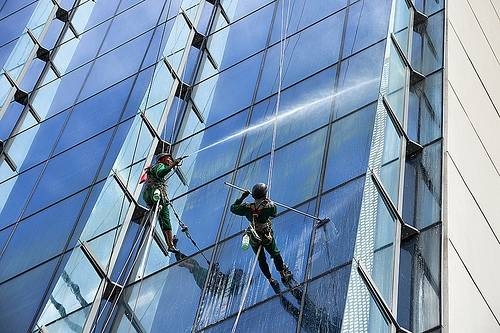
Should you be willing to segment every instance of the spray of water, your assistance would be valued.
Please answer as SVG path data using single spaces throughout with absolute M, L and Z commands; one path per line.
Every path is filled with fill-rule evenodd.
M 260 123 L 253 125 L 213 143 L 198 150 L 190 154 L 190 156 L 236 138 L 245 134 L 256 130 L 271 124 L 276 121 L 277 122 L 290 117 L 300 112 L 303 112 L 313 110 L 315 106 L 321 105 L 323 103 L 329 102 L 333 99 L 339 96 L 356 90 L 380 80 L 377 78 L 373 79 L 362 81 L 362 82 L 344 89 L 333 94 L 314 100 L 308 102 L 298 106 L 294 107 L 279 114 L 278 116 L 269 118 Z

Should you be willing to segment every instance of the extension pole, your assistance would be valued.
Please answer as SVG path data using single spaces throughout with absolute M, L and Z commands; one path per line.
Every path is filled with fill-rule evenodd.
M 318 217 L 312 215 L 286 205 L 275 201 L 273 201 L 276 205 L 295 212 L 299 214 L 303 215 L 319 222 L 321 223 L 319 224 L 324 224 L 330 221 L 330 219 L 326 218 L 322 219 Z M 224 182 L 227 186 L 231 187 L 243 192 L 247 191 L 249 191 L 245 189 L 235 185 L 228 182 Z

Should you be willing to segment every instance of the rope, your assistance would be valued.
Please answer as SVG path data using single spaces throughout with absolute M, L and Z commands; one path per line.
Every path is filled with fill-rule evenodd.
M 289 4 L 287 11 L 287 19 L 285 20 L 285 7 L 286 1 L 283 0 L 281 8 L 281 20 L 280 43 L 279 75 L 276 107 L 274 112 L 273 131 L 272 142 L 270 154 L 270 160 L 268 172 L 268 192 L 270 195 L 272 180 L 273 168 L 277 134 L 277 123 L 280 101 L 283 77 L 283 69 L 285 50 L 285 45 L 286 33 L 285 22 L 288 26 L 291 2 Z M 235 333 L 243 307 L 246 300 L 258 258 L 262 249 L 262 245 L 260 245 L 254 259 L 251 272 L 248 279 L 244 293 L 241 300 L 239 309 L 231 332 Z

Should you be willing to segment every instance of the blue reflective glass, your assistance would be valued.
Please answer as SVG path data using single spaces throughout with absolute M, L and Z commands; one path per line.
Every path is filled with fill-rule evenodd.
M 28 70 L 22 80 L 19 86 L 23 91 L 27 92 L 31 92 L 33 89 L 40 76 L 45 65 L 45 62 L 35 58 L 36 59 L 33 59 L 29 66 Z
M 53 19 L 50 24 L 47 32 L 44 36 L 43 40 L 41 41 L 41 45 L 45 48 L 49 50 L 52 50 L 56 43 L 56 42 L 60 35 L 64 26 L 64 22 L 61 21 L 57 19 Z
M 405 179 L 405 186 L 403 206 L 403 216 L 406 222 L 420 229 L 439 221 L 441 217 L 441 169 L 440 164 L 442 153 L 441 143 L 440 141 L 424 148 L 423 152 L 406 160 Z
M 97 59 L 88 77 L 79 97 L 80 101 L 108 87 L 133 74 L 139 70 L 140 63 L 143 58 L 145 49 L 146 49 L 151 38 L 152 32 L 149 32 L 131 41 L 103 56 Z
M 172 31 L 174 20 L 170 20 L 165 23 L 160 24 L 155 28 L 151 42 L 145 54 L 144 62 L 141 68 L 144 68 L 159 62 L 163 55 L 162 52 L 165 48 L 167 42 Z
M 243 1 L 221 0 L 221 4 L 231 22 L 233 22 L 270 2 L 272 0 L 263 0 L 247 1 Z
M 111 280 L 116 282 L 120 284 L 124 284 L 128 278 L 128 277 L 133 266 L 133 259 L 129 258 L 135 258 L 139 249 L 141 244 L 140 242 L 141 236 L 143 236 L 145 232 L 144 228 L 140 225 L 138 220 L 133 220 L 129 225 L 126 234 L 113 270 L 111 274 Z
M 321 199 L 320 210 L 320 218 L 330 218 L 330 221 L 316 230 L 314 242 L 314 248 L 311 265 L 312 265 L 311 276 L 316 276 L 329 269 L 343 264 L 351 260 L 353 256 L 363 192 L 365 177 L 361 177 L 327 194 L 323 195 Z
M 7 6 L 3 6 L 0 12 L 0 31 L 3 31 L 0 35 L 0 45 L 3 45 L 8 42 L 18 37 L 22 32 L 30 18 L 37 5 L 37 0 L 26 6 L 22 6 L 21 2 L 29 3 L 25 0 L 21 0 L 19 1 L 8 1 Z M 24 7 L 15 13 L 11 14 L 12 13 L 21 7 Z
M 424 145 L 442 136 L 442 125 L 442 70 L 415 84 L 410 87 L 409 105 L 407 131 L 410 138 L 422 145 Z
M 331 0 L 327 1 L 319 0 L 314 0 L 310 1 L 303 0 L 288 1 L 279 1 L 273 26 L 271 39 L 271 43 L 281 40 L 280 39 L 282 29 L 281 24 L 283 12 L 285 16 L 284 23 L 287 28 L 284 33 L 288 36 L 320 20 L 345 7 L 348 1 L 344 0 Z M 285 4 L 285 8 L 281 7 Z
M 0 281 L 3 281 L 32 267 L 58 254 L 63 251 L 73 228 L 87 191 L 84 191 L 20 222 L 10 240 L 0 261 L 2 268 L 0 275 Z M 19 260 L 18 254 L 23 254 L 23 260 Z
M 374 1 L 361 1 L 357 1 L 349 7 L 349 15 L 344 44 L 343 57 L 346 57 L 376 42 L 386 38 L 392 1 L 388 0 Z
M 99 53 L 102 54 L 122 44 L 154 27 L 158 20 L 163 4 L 161 1 L 150 0 L 146 0 L 124 12 L 121 13 L 113 19 L 109 30 L 107 33 Z
M 282 87 L 286 87 L 313 73 L 334 63 L 338 60 L 345 10 L 344 10 L 292 36 L 285 41 L 282 74 Z M 280 59 L 280 48 L 281 42 L 268 49 L 261 79 L 258 87 L 257 99 L 263 98 L 277 91 L 279 85 Z
M 95 177 L 108 144 L 111 136 L 111 130 L 104 133 L 65 152 L 49 161 L 40 181 L 31 198 L 26 210 L 25 215 L 30 214 L 66 196 L 76 192 L 89 185 Z
M 225 69 L 238 61 L 264 48 L 265 47 L 274 10 L 274 5 L 269 5 L 217 32 L 209 37 L 207 43 L 208 50 L 219 66 L 219 70 Z
M 441 67 L 443 63 L 444 31 L 443 26 L 444 12 L 440 12 L 430 17 L 424 22 L 414 27 L 412 43 L 412 57 L 411 59 L 414 69 L 426 75 Z
M 63 8 L 67 10 L 71 9 L 73 6 L 76 0 L 59 0 L 59 5 Z
M 12 144 L 9 149 L 9 153 L 17 165 L 18 166 L 18 170 L 23 171 L 38 163 L 42 162 L 48 158 L 61 131 L 65 120 L 67 116 L 67 113 L 62 113 L 45 121 L 20 133 L 11 139 Z M 30 121 L 27 117 L 26 121 Z
M 17 43 L 18 39 L 15 40 L 1 46 L 0 47 L 0 65 L 3 67 Z
M 427 15 L 429 15 L 439 10 L 444 8 L 444 0 L 415 0 L 415 7 L 420 11 Z
M 0 319 L 2 325 L 2 329 L 6 332 L 30 332 L 30 326 L 33 319 L 33 313 L 35 313 L 43 300 L 54 269 L 59 259 L 55 259 L 22 275 L 6 283 L 0 285 Z
M 384 57 L 385 45 L 385 40 L 343 61 L 340 66 L 339 80 L 335 97 L 336 118 L 340 117 L 377 99 L 379 92 L 379 85 Z
M 87 23 L 85 29 L 88 29 L 97 25 L 109 19 L 116 13 L 118 5 L 121 3 L 117 2 L 103 1 L 105 2 L 94 2 L 96 3 L 91 5 L 94 7 L 92 9 L 91 14 Z
M 10 135 L 22 113 L 24 106 L 16 102 L 11 102 L 3 114 L 0 119 L 0 140 L 5 141 Z
M 84 33 L 77 39 L 66 41 L 58 47 L 57 52 L 62 52 L 64 57 L 71 57 L 71 59 L 67 59 L 68 65 L 64 72 L 68 72 L 73 70 L 94 59 L 98 52 L 110 23 L 107 22 L 99 26 Z
M 119 119 L 124 107 L 131 89 L 134 77 L 132 77 L 119 83 L 76 105 L 72 110 L 56 148 L 56 154 L 102 131 L 115 125 Z
M 213 123 L 249 105 L 252 101 L 253 93 L 259 70 L 262 54 L 258 54 L 226 70 L 215 76 L 200 83 L 194 87 L 191 97 L 198 110 L 201 112 L 208 123 Z
M 163 271 L 147 278 L 141 283 L 137 283 L 126 289 L 124 294 L 129 296 L 125 300 L 137 317 L 142 327 L 148 332 L 187 332 L 191 330 L 196 312 L 202 288 L 208 275 L 207 264 L 200 254 L 191 258 L 186 259 L 178 264 Z M 210 257 L 212 251 L 204 251 L 205 256 Z M 125 330 L 129 328 L 129 323 L 123 326 Z M 162 315 L 155 315 L 160 312 Z
M 336 186 L 365 172 L 367 168 L 372 135 L 376 104 L 373 104 L 345 118 L 340 119 L 333 124 L 328 153 L 328 157 L 324 187 L 325 190 Z
M 136 114 L 139 110 L 139 106 L 140 106 L 149 90 L 148 89 L 148 85 L 152 78 L 154 67 L 149 67 L 138 74 L 134 79 L 133 86 L 127 101 L 124 112 L 121 119 L 127 119 L 132 116 Z
M 342 323 L 344 315 L 346 300 L 351 269 L 351 265 L 347 265 L 310 283 L 307 292 L 305 299 L 303 311 L 303 327 L 306 332 L 341 332 Z
M 327 128 L 323 128 L 275 152 L 272 174 L 272 182 L 270 185 L 270 189 L 273 199 L 286 204 L 292 206 L 311 198 L 317 194 L 321 172 L 322 160 L 324 153 L 326 138 Z M 307 152 L 307 158 L 302 158 L 298 157 L 304 152 Z M 293 182 L 293 187 L 301 190 L 289 190 Z
M 34 187 L 39 176 L 44 166 L 40 165 L 25 172 L 0 184 L 0 198 L 2 205 L 0 205 L 1 210 L 0 217 L 0 228 L 16 222 L 24 208 L 25 203 Z
M 246 112 L 242 112 L 220 123 L 182 141 L 174 146 L 174 152 L 176 156 L 189 155 L 189 158 L 185 159 L 181 168 L 186 177 L 189 188 L 193 188 L 206 182 L 234 168 L 241 140 L 241 135 L 237 135 L 233 138 L 226 141 L 222 141 L 235 134 L 244 126 L 247 115 Z

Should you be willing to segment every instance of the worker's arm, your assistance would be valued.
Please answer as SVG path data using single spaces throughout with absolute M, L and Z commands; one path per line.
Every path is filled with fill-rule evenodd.
M 240 216 L 244 216 L 248 214 L 249 208 L 246 204 L 242 204 L 244 199 L 251 193 L 248 191 L 243 192 L 243 193 L 240 198 L 236 199 L 234 203 L 231 205 L 230 210 L 232 213 Z

